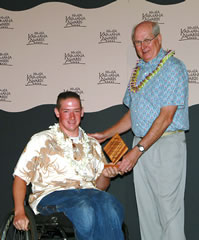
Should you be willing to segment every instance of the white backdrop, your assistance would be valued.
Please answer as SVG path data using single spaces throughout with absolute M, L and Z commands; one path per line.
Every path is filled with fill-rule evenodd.
M 175 50 L 175 56 L 181 59 L 185 64 L 189 73 L 189 105 L 199 104 L 199 62 L 197 58 L 199 54 L 199 1 L 188 0 L 180 4 L 168 5 L 159 5 L 141 0 L 119 0 L 101 8 L 93 9 L 83 9 L 64 3 L 55 2 L 45 3 L 24 11 L 10 11 L 0 8 L 0 109 L 12 112 L 23 111 L 41 104 L 54 104 L 58 93 L 65 90 L 74 90 L 80 94 L 86 112 L 92 112 L 101 110 L 114 105 L 121 104 L 132 70 L 135 65 L 137 57 L 131 42 L 131 33 L 133 26 L 143 20 L 151 20 L 159 22 L 163 38 L 163 48 Z

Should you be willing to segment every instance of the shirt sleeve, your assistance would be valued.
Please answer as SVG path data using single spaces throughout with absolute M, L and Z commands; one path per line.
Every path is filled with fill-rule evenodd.
M 28 185 L 34 177 L 35 176 L 37 161 L 39 154 L 40 145 L 38 139 L 38 138 L 33 136 L 26 146 L 20 157 L 14 170 L 13 176 L 17 176 L 24 180 L 27 184 Z
M 96 160 L 93 162 L 94 166 L 93 166 L 95 170 L 96 174 L 95 175 L 95 180 L 99 177 L 102 172 L 104 168 L 104 164 L 107 164 L 107 161 L 102 148 L 98 141 L 96 139 L 92 139 L 94 140 L 93 149 L 94 147 L 93 154 L 94 158 L 92 158 Z
M 160 107 L 162 107 L 170 105 L 177 105 L 179 109 L 180 108 L 183 108 L 185 106 L 185 102 L 187 93 L 188 83 L 188 74 L 184 65 L 181 61 L 175 58 L 174 57 L 174 61 L 170 61 L 167 66 L 164 70 L 161 80 L 163 80 L 162 91 L 162 93 L 160 97 L 161 99 L 161 103 Z
M 131 105 L 131 99 L 130 92 L 128 88 L 127 86 L 127 88 L 123 99 L 123 102 L 129 109 Z

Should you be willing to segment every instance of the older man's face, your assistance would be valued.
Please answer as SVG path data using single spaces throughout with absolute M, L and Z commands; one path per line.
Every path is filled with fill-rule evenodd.
M 144 60 L 146 62 L 148 62 L 155 58 L 158 54 L 160 50 L 161 46 L 162 39 L 161 38 L 161 34 L 159 34 L 155 37 L 152 32 L 152 28 L 151 24 L 143 23 L 136 28 L 134 35 L 134 43 L 138 56 Z M 152 41 L 143 41 L 147 39 Z

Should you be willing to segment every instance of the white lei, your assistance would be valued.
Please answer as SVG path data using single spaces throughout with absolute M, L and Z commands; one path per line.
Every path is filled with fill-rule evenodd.
M 57 125 L 57 123 L 52 126 L 49 127 L 51 130 L 56 139 L 57 145 L 63 150 L 64 156 L 64 157 L 72 168 L 75 170 L 76 174 L 77 174 L 83 177 L 86 177 L 85 181 L 90 181 L 93 179 L 93 175 L 91 176 L 89 169 L 90 169 L 89 164 L 91 161 L 93 157 L 93 155 L 91 154 L 88 136 L 85 133 L 83 129 L 79 127 L 80 132 L 81 130 L 82 135 L 80 141 L 82 145 L 84 154 L 84 158 L 83 156 L 80 161 L 74 160 L 73 154 L 73 150 L 72 141 L 69 139 L 65 139 L 64 133 L 63 133 L 60 128 L 58 123 Z

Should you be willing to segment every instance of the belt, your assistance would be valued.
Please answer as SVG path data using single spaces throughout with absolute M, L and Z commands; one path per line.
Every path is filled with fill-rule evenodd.
M 176 133 L 183 132 L 185 131 L 181 130 L 175 130 L 177 131 L 172 131 L 164 132 L 161 137 L 168 136 Z M 142 139 L 144 137 L 137 137 Z
M 182 130 L 175 130 L 177 131 L 172 131 L 164 132 L 162 136 L 161 137 L 167 136 L 170 135 L 181 132 L 185 132 Z

